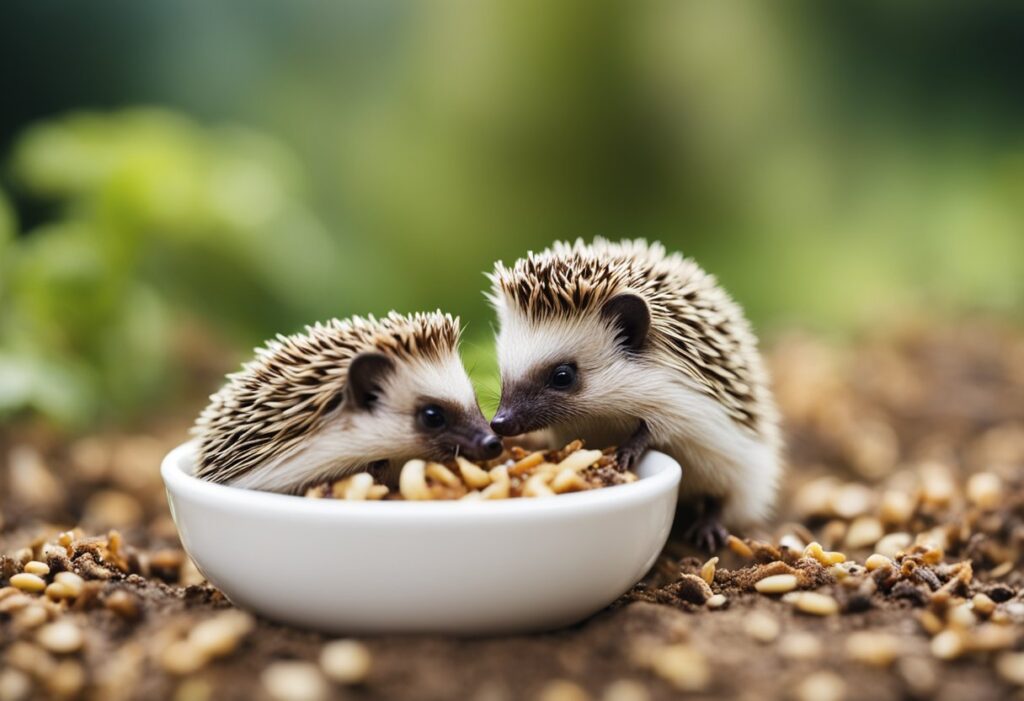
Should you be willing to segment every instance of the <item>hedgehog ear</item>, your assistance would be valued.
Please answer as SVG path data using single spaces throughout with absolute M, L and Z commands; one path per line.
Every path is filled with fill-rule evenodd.
M 347 405 L 360 410 L 371 410 L 379 397 L 384 377 L 393 369 L 393 361 L 383 354 L 374 352 L 366 352 L 355 356 L 349 364 L 347 381 L 345 391 L 345 400 Z
M 647 338 L 650 326 L 650 312 L 647 304 L 640 296 L 630 293 L 622 293 L 611 298 L 604 305 L 601 311 L 602 317 L 610 321 L 619 330 L 623 345 L 629 350 L 637 351 L 642 348 Z

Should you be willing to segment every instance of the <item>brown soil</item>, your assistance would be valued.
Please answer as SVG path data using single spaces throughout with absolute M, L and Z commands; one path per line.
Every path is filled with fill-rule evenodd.
M 694 698 L 789 699 L 1000 699 L 1021 693 L 1014 682 L 1023 683 L 1024 575 L 1020 565 L 1024 525 L 1024 334 L 980 321 L 954 327 L 905 329 L 843 348 L 805 337 L 782 338 L 769 354 L 788 438 L 790 466 L 776 524 L 721 554 L 710 588 L 700 576 L 704 560 L 682 542 L 683 520 L 649 577 L 604 612 L 568 630 L 501 638 L 385 637 L 360 639 L 373 658 L 369 674 L 352 685 L 321 682 L 327 695 L 339 698 L 454 699 L 668 699 L 685 692 Z M 259 621 L 235 630 L 217 653 L 183 666 L 180 653 L 196 623 L 220 616 L 231 607 L 183 557 L 165 506 L 157 469 L 161 453 L 184 435 L 184 423 L 176 422 L 127 434 L 105 434 L 68 443 L 36 426 L 10 426 L 0 436 L 0 587 L 31 557 L 49 562 L 51 573 L 70 568 L 86 580 L 77 597 L 59 602 L 0 591 L 0 698 L 177 699 L 186 700 L 271 698 L 265 668 L 279 659 L 317 660 L 327 637 Z M 72 652 L 46 651 L 41 629 L 55 621 L 72 621 L 85 635 Z M 822 601 L 759 593 L 754 584 L 767 575 L 793 573 L 799 590 L 826 595 Z M 811 539 L 857 563 L 831 567 L 802 553 Z M 866 557 L 895 543 L 894 562 L 866 572 Z M 83 529 L 59 540 L 59 532 L 77 524 Z M 880 530 L 909 536 L 898 536 L 879 543 Z M 826 615 L 800 612 L 821 604 Z

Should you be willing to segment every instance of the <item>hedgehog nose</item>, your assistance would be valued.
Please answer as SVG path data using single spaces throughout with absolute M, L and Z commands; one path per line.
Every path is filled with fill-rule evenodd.
M 483 440 L 480 447 L 481 457 L 484 459 L 493 459 L 499 457 L 503 450 L 503 444 L 499 436 L 492 434 Z
M 516 435 L 517 433 L 514 419 L 507 413 L 503 411 L 499 411 L 494 417 L 491 422 L 491 427 L 497 434 L 505 436 Z

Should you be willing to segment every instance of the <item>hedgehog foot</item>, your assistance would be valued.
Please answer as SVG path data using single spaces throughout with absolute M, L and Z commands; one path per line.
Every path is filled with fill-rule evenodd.
M 701 512 L 692 523 L 685 533 L 686 539 L 695 547 L 710 554 L 714 554 L 724 546 L 729 536 L 728 531 L 721 522 L 721 500 L 706 497 L 703 502 Z
M 616 457 L 620 471 L 627 471 L 635 467 L 643 453 L 648 449 L 651 441 L 651 436 L 648 428 L 645 422 L 641 421 L 638 428 L 631 437 L 620 446 L 616 454 Z

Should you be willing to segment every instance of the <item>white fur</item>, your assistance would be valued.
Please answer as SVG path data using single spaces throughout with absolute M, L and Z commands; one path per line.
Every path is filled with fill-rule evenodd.
M 393 468 L 409 459 L 422 456 L 425 450 L 419 435 L 414 429 L 415 413 L 423 397 L 461 405 L 468 412 L 479 411 L 473 387 L 458 356 L 452 353 L 441 360 L 418 359 L 413 361 L 397 360 L 395 371 L 389 374 L 383 384 L 381 395 L 372 412 L 357 410 L 343 405 L 326 418 L 322 428 L 293 450 L 275 457 L 229 482 L 232 486 L 272 491 L 293 492 L 308 484 L 335 478 L 366 468 L 368 464 L 380 460 L 388 460 Z
M 616 331 L 596 314 L 580 315 L 571 319 L 531 321 L 518 309 L 502 303 L 497 306 L 501 326 L 496 340 L 503 384 L 511 386 L 530 377 L 534 370 L 572 359 L 578 366 L 581 390 L 566 399 L 571 405 L 575 418 L 553 428 L 562 441 L 580 437 L 597 447 L 624 442 L 643 420 L 652 434 L 652 447 L 672 455 L 683 465 L 682 497 L 707 495 L 723 499 L 725 525 L 740 529 L 769 517 L 775 500 L 780 469 L 777 441 L 774 431 L 762 437 L 734 421 L 717 401 L 700 391 L 695 380 L 648 354 L 630 358 L 617 343 Z

